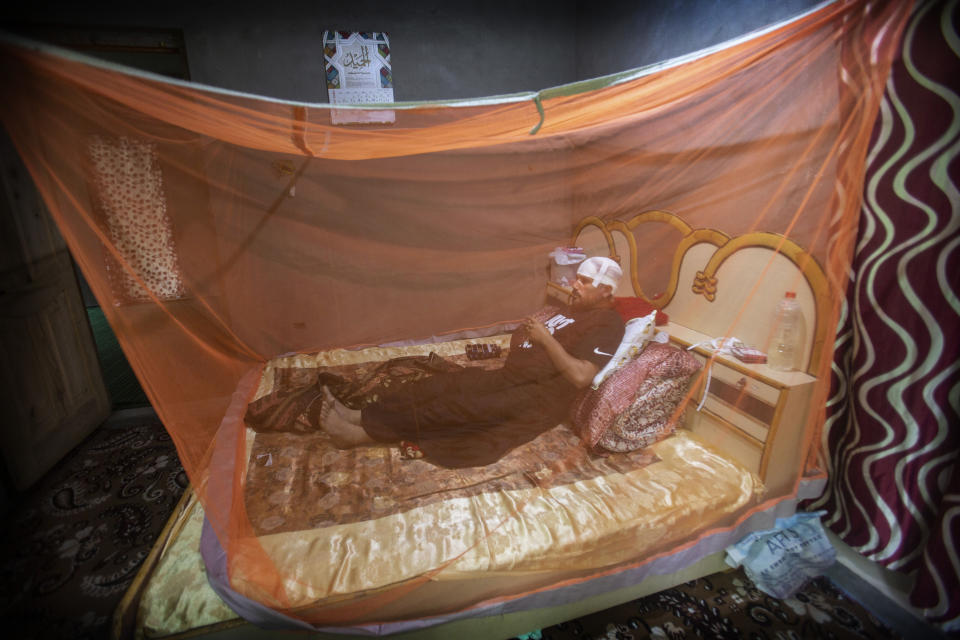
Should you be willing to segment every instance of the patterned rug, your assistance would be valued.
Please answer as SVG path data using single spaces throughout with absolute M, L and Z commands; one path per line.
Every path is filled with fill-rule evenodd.
M 147 419 L 131 426 L 101 427 L 69 455 L 21 500 L 8 516 L 0 541 L 0 613 L 6 638 L 79 638 L 100 640 L 109 637 L 110 618 L 188 483 L 169 436 L 157 419 Z
M 825 577 L 815 579 L 793 597 L 785 600 L 775 599 L 758 590 L 747 576 L 739 569 L 707 576 L 606 610 L 553 626 L 525 636 L 528 640 L 633 640 L 648 639 L 680 640 L 685 638 L 771 640 L 820 639 L 895 639 L 901 637 L 888 629 L 862 606 L 847 597 Z

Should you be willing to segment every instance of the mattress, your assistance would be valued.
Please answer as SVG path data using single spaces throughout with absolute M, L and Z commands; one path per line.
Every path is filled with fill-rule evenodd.
M 622 543 L 630 541 L 629 556 L 640 558 L 665 550 L 709 527 L 720 526 L 745 507 L 756 502 L 762 490 L 758 478 L 711 450 L 686 431 L 682 431 L 650 448 L 656 460 L 638 470 L 564 485 L 548 496 L 533 488 L 533 503 L 518 513 L 523 491 L 483 500 L 476 506 L 471 499 L 455 498 L 454 503 L 368 521 L 313 530 L 264 536 L 263 543 L 282 567 L 309 567 L 325 576 L 330 593 L 347 594 L 350 589 L 368 588 L 403 579 L 441 563 L 472 542 L 483 540 L 429 583 L 444 595 L 455 584 L 459 600 L 468 595 L 494 597 L 505 584 L 528 589 L 588 574 L 580 569 L 625 559 Z M 237 617 L 209 586 L 199 548 L 203 509 L 194 499 L 183 515 L 144 590 L 137 618 L 141 637 L 157 638 L 236 621 Z M 475 526 L 460 527 L 438 524 L 430 518 L 445 510 L 453 523 L 472 516 L 476 508 L 490 510 L 478 523 L 493 523 L 492 513 L 508 514 L 507 523 L 489 535 Z M 444 599 L 425 598 L 421 615 L 433 614 Z M 407 531 L 396 538 L 383 538 L 383 532 Z M 382 565 L 377 571 L 364 572 L 361 568 Z M 337 549 L 354 548 L 347 558 Z M 299 594 L 304 599 L 318 596 L 310 592 Z M 384 540 L 393 540 L 394 546 L 382 546 Z M 510 571 L 522 566 L 527 573 Z
M 258 541 L 281 572 L 293 612 L 312 613 L 349 603 L 376 602 L 376 606 L 355 608 L 349 623 L 364 624 L 438 616 L 572 581 L 583 581 L 600 572 L 617 570 L 695 538 L 699 531 L 728 524 L 760 499 L 764 488 L 756 476 L 683 430 L 645 450 L 601 457 L 588 453 L 568 426 L 561 424 L 509 452 L 495 464 L 474 468 L 444 469 L 424 460 L 408 459 L 399 448 L 362 448 L 345 452 L 335 449 L 322 434 L 248 432 L 248 465 L 245 490 L 245 506 Z M 143 591 L 138 610 L 138 634 L 154 638 L 237 622 L 236 616 L 208 585 L 199 548 L 203 509 L 195 500 L 182 514 Z M 490 342 L 491 338 L 428 345 L 344 350 L 274 360 L 265 367 L 256 398 L 267 397 L 282 381 L 309 379 L 316 370 L 360 366 L 398 356 L 435 354 L 458 359 L 469 341 Z M 232 589 L 244 593 L 242 572 L 233 572 Z M 376 600 L 377 594 L 401 592 L 400 596 Z

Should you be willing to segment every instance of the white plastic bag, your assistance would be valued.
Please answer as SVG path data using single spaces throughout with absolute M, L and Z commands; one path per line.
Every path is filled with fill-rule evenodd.
M 570 287 L 576 279 L 576 275 L 579 264 L 586 259 L 586 255 L 583 249 L 579 247 L 558 247 L 548 255 L 551 257 L 550 281 L 561 286 Z
M 554 259 L 557 265 L 567 266 L 578 264 L 586 259 L 586 255 L 583 249 L 579 247 L 558 247 L 548 255 Z
M 778 518 L 773 529 L 751 533 L 740 541 L 726 549 L 726 562 L 733 567 L 742 565 L 746 574 L 761 591 L 780 599 L 792 597 L 807 581 L 821 574 L 836 561 L 836 552 L 826 535 L 819 519 L 826 511 L 808 513 L 799 512 L 789 518 Z

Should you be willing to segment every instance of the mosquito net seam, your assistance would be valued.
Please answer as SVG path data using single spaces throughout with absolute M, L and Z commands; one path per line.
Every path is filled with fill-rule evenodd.
M 494 104 L 505 104 L 552 97 L 574 95 L 627 82 L 690 62 L 767 34 L 792 23 L 798 22 L 832 4 L 840 4 L 844 0 L 825 0 L 788 19 L 759 28 L 723 42 L 689 53 L 641 67 L 594 78 L 569 83 L 534 91 L 528 91 L 477 98 L 446 100 L 401 101 L 390 103 L 362 104 L 345 104 L 316 103 L 281 99 L 199 83 L 185 81 L 125 66 L 75 51 L 33 40 L 7 32 L 0 31 L 0 41 L 5 41 L 28 50 L 45 53 L 153 81 L 245 98 L 249 98 L 300 107 L 357 110 L 384 109 L 414 109 L 427 106 L 464 107 Z

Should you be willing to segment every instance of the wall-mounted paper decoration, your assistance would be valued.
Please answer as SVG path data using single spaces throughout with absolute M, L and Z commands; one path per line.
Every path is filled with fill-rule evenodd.
M 109 253 L 104 249 L 108 278 L 111 283 L 116 305 L 163 300 L 175 300 L 185 297 L 186 291 L 181 275 L 173 225 L 169 215 L 165 184 L 159 161 L 159 154 L 155 143 L 123 136 L 92 135 L 88 142 L 88 152 L 92 167 L 93 199 L 94 205 L 117 253 Z
M 389 39 L 386 32 L 352 32 L 328 30 L 324 32 L 323 44 L 327 87 L 331 104 L 356 104 L 392 103 L 394 100 Z M 383 122 L 395 122 L 395 112 L 391 110 L 351 109 L 332 109 L 332 120 L 334 124 Z

